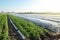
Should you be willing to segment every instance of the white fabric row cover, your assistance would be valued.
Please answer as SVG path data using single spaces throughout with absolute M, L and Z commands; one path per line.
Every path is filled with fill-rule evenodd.
M 23 16 L 18 16 L 24 19 L 35 23 L 42 26 L 43 27 L 55 32 L 60 32 L 60 25 L 58 23 L 49 21 L 36 18 L 27 17 Z

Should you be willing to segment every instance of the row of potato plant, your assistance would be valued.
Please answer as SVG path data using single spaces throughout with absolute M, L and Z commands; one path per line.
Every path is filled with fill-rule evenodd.
M 10 40 L 8 33 L 8 24 L 7 15 L 5 14 L 0 14 L 0 40 Z

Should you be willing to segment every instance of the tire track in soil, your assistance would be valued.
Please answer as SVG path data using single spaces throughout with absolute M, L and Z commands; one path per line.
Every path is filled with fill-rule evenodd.
M 17 32 L 13 26 L 10 22 L 8 18 L 8 23 L 9 35 L 11 40 L 22 40 L 20 36 Z

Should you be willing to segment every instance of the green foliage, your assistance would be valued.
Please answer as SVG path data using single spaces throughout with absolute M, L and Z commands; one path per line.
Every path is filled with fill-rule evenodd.
M 23 33 L 26 37 L 31 38 L 37 39 L 41 37 L 41 35 L 45 35 L 47 33 L 48 35 L 49 31 L 35 24 L 31 22 L 29 22 L 25 20 L 24 20 L 21 18 L 11 15 L 9 15 L 9 16 L 18 29 Z
M 8 34 L 8 27 L 7 16 L 6 14 L 0 14 L 0 40 L 10 40 Z

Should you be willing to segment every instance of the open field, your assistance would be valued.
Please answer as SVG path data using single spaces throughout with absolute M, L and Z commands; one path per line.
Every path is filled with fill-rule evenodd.
M 14 23 L 17 27 L 23 33 L 24 36 L 29 39 L 31 39 L 31 40 L 40 40 L 41 37 L 43 36 L 46 36 L 47 37 L 47 35 L 46 34 L 48 34 L 49 35 L 51 33 L 48 30 L 44 29 L 42 27 L 40 27 L 30 22 L 24 21 L 23 19 L 20 18 L 20 19 L 16 17 L 13 16 L 11 16 L 11 18 L 13 20 Z M 21 24 L 19 25 L 19 24 Z M 20 20 L 20 21 L 19 21 Z M 20 26 L 20 27 L 19 27 Z
M 13 14 L 11 15 L 11 14 L 0 14 L 0 40 L 57 40 L 60 39 L 60 37 L 59 36 L 60 34 L 57 35 L 53 35 L 53 33 L 56 34 L 55 32 L 49 30 L 48 27 L 53 27 L 54 28 L 54 27 L 57 27 L 57 26 L 60 27 L 58 23 L 47 19 L 42 20 L 44 16 L 43 15 L 40 16 L 40 15 L 37 14 L 34 14 L 32 15 L 32 14 Z M 52 17 L 52 16 L 49 16 L 49 17 Z M 47 28 L 44 28 L 44 27 L 47 27 Z M 54 16 L 53 18 L 55 18 Z M 25 20 L 24 18 L 26 18 Z M 54 26 L 53 24 L 55 24 Z M 56 26 L 56 24 L 58 25 Z M 58 32 L 57 30 L 56 32 Z M 45 14 L 48 15 L 48 14 Z M 45 18 L 46 18 L 46 15 Z M 39 25 L 38 25 L 39 22 Z M 33 20 L 31 21 L 31 20 Z M 40 22 L 40 21 L 42 21 Z M 49 23 L 47 24 L 47 23 Z M 54 23 L 52 24 L 52 23 Z M 42 24 L 44 24 L 42 25 Z M 48 25 L 48 27 L 47 26 Z M 50 18 L 51 19 L 51 18 Z M 41 19 L 41 20 L 40 19 Z M 55 19 L 54 19 L 55 20 Z M 30 21 L 29 21 L 30 20 Z M 39 20 L 40 20 L 40 21 Z M 46 25 L 45 24 L 46 24 Z M 50 25 L 50 26 L 49 26 Z M 51 26 L 52 25 L 52 26 Z M 55 30 L 55 29 L 54 29 Z

